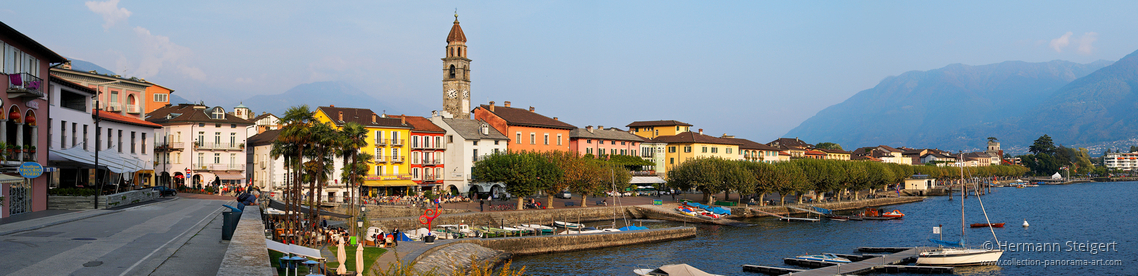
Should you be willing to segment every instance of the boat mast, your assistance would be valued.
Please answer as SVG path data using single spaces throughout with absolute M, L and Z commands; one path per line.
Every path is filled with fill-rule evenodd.
M 961 184 L 960 182 L 961 190 L 961 201 L 960 199 L 961 207 L 961 238 L 960 243 L 961 247 L 964 247 L 964 237 L 966 228 L 965 228 L 964 205 L 964 201 L 965 195 L 967 191 L 965 184 L 963 166 L 964 168 L 964 160 L 962 152 L 960 155 L 960 168 Z

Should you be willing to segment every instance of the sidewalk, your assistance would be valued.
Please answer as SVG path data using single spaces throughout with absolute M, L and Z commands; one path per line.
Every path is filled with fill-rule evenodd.
M 121 206 L 109 209 L 87 210 L 48 210 L 15 215 L 6 218 L 0 219 L 0 236 L 39 229 L 52 226 L 76 221 L 99 216 L 121 212 L 126 209 L 150 204 L 172 200 L 176 200 L 178 198 L 161 198 L 151 201 L 143 202 Z

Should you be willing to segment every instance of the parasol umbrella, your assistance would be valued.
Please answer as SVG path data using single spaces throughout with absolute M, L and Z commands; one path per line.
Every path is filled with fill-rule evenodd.
M 337 274 L 342 275 L 347 273 L 346 262 L 346 252 L 345 248 L 346 244 L 342 236 L 338 237 L 338 244 L 339 244 L 338 248 L 337 259 L 340 263 L 339 267 L 337 269 Z
M 358 243 L 357 242 L 356 263 L 356 269 L 358 273 L 357 275 L 364 275 L 363 269 L 364 265 L 364 260 L 363 256 L 364 254 L 363 243 L 362 242 Z

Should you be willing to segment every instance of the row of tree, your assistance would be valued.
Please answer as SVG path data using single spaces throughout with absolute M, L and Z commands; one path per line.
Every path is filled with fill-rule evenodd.
M 1072 173 L 1079 174 L 1105 175 L 1106 171 L 1105 167 L 1094 165 L 1087 149 L 1085 148 L 1070 148 L 1060 145 L 1056 147 L 1052 139 L 1049 135 L 1044 135 L 1034 141 L 1033 145 L 1029 147 L 1030 154 L 1027 154 L 1018 156 L 1025 167 L 1029 168 L 1032 174 L 1046 176 L 1062 171 L 1066 168 Z
M 282 196 L 288 213 L 293 215 L 286 216 L 281 227 L 291 230 L 315 231 L 321 206 L 317 201 L 325 185 L 332 177 L 334 158 L 339 157 L 342 161 L 341 182 L 352 188 L 348 191 L 357 192 L 368 171 L 368 165 L 372 159 L 372 155 L 359 151 L 368 145 L 366 137 L 367 129 L 361 125 L 349 122 L 340 127 L 316 120 L 314 112 L 306 105 L 289 108 L 281 119 L 283 126 L 278 138 L 272 143 L 271 158 L 283 158 L 289 181 Z M 300 205 L 305 205 L 317 211 L 307 213 L 307 224 L 300 214 Z M 311 245 L 314 241 L 310 235 L 298 235 L 301 239 L 295 242 Z M 358 208 L 348 208 L 349 214 L 354 216 L 358 215 Z M 305 190 L 309 191 L 307 197 L 301 193 Z M 354 199 L 355 195 L 349 195 L 348 200 Z M 349 206 L 353 206 L 354 202 L 349 201 Z M 353 235 L 356 229 L 351 227 Z
M 532 152 L 509 152 L 493 154 L 476 163 L 472 170 L 472 176 L 474 180 L 486 182 L 501 182 L 505 184 L 506 191 L 513 195 L 518 195 L 517 209 L 521 210 L 524 206 L 523 197 L 543 192 L 547 197 L 546 208 L 552 208 L 553 196 L 559 192 L 567 190 L 581 195 L 581 206 L 587 206 L 587 195 L 602 195 L 604 191 L 628 187 L 632 176 L 628 166 L 639 166 L 640 163 L 613 156 L 606 159 L 594 158 L 590 155 L 582 156 L 572 152 L 557 151 L 540 153 Z
M 960 179 L 962 170 L 958 167 L 919 166 L 863 161 L 822 160 L 816 159 L 798 159 L 787 162 L 766 163 L 716 158 L 700 158 L 687 161 L 671 169 L 668 173 L 668 185 L 683 190 L 695 190 L 703 192 L 705 202 L 710 202 L 711 195 L 724 192 L 724 200 L 730 200 L 729 195 L 733 192 L 743 195 L 757 194 L 761 202 L 765 194 L 776 192 L 784 197 L 795 193 L 800 204 L 804 195 L 811 191 L 822 193 L 833 192 L 852 192 L 855 200 L 859 198 L 860 191 L 867 190 L 884 189 L 889 185 L 902 183 L 904 179 L 917 174 L 926 175 L 931 178 L 950 179 Z M 1018 166 L 999 166 L 969 167 L 962 169 L 965 177 L 989 177 L 998 176 L 1011 177 L 1023 175 L 1028 169 Z

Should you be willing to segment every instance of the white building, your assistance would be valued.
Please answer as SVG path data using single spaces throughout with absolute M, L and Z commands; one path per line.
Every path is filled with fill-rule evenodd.
M 471 183 L 471 172 L 475 162 L 487 155 L 507 151 L 508 138 L 484 121 L 467 119 L 446 118 L 437 114 L 431 117 L 431 121 L 446 131 L 446 135 L 444 139 L 446 146 L 444 165 L 445 170 L 443 180 L 443 185 L 447 191 L 466 194 L 472 191 L 485 193 L 503 189 L 504 185 L 500 183 Z
M 157 148 L 157 165 L 154 169 L 160 180 L 171 179 L 176 183 L 195 188 L 219 184 L 232 185 L 243 184 L 246 178 L 245 174 L 246 158 L 245 148 L 248 126 L 253 123 L 229 113 L 222 107 L 210 107 L 194 104 L 181 104 L 174 106 L 167 106 L 156 110 L 148 114 L 147 121 L 163 125 L 162 129 L 158 131 Z M 247 108 L 236 108 L 244 112 L 249 112 Z
M 280 134 L 280 130 L 270 130 L 252 136 L 247 141 L 251 155 L 247 160 L 251 160 L 247 163 L 247 174 L 252 180 L 251 184 L 263 191 L 269 191 L 275 193 L 274 196 L 278 196 L 285 188 L 287 183 L 286 180 L 290 179 L 284 165 L 284 157 L 273 158 L 271 154 L 272 148 L 272 144 Z
M 1105 154 L 1103 162 L 1106 167 L 1110 170 L 1116 170 L 1131 171 L 1138 167 L 1138 152 L 1123 153 L 1117 152 Z
M 126 116 L 116 112 L 98 112 L 99 122 L 97 128 L 92 112 L 96 90 L 67 80 L 51 77 L 49 91 L 51 120 L 48 147 L 50 151 L 49 166 L 58 168 L 51 176 L 50 187 L 81 187 L 96 184 L 90 182 L 97 177 L 108 183 L 125 183 L 143 186 L 153 185 L 153 145 L 156 130 L 161 128 L 161 125 L 141 120 L 133 116 Z M 96 177 L 89 169 L 95 168 L 95 153 L 97 149 L 100 171 Z
M 250 137 L 264 132 L 270 130 L 279 130 L 281 126 L 280 118 L 270 113 L 263 113 L 257 116 L 250 119 L 253 123 L 253 124 L 249 126 L 246 132 Z

